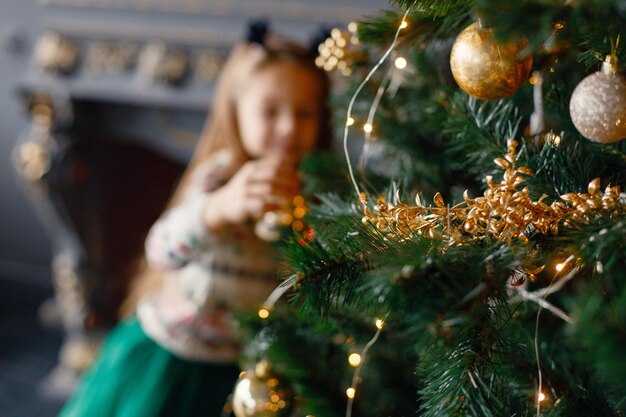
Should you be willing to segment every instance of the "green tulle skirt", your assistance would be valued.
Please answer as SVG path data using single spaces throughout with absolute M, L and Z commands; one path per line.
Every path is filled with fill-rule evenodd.
M 62 410 L 59 417 L 180 417 L 193 416 L 218 417 L 222 415 L 222 410 L 238 376 L 239 370 L 235 364 L 214 364 L 183 360 L 173 355 L 157 344 L 144 333 L 135 317 L 121 323 L 110 332 L 97 359 L 84 376 L 78 389 Z

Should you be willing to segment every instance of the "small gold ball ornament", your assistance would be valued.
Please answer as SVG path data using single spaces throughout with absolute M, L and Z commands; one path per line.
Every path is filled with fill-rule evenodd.
M 491 29 L 481 27 L 478 23 L 474 23 L 461 32 L 452 46 L 450 61 L 451 70 L 454 78 L 459 86 L 468 94 L 477 98 L 488 100 L 504 98 L 516 92 L 528 78 L 532 64 L 532 54 L 520 57 L 520 52 L 528 45 L 525 38 L 518 42 L 512 41 L 503 44 L 497 42 Z
M 270 362 L 266 360 L 262 360 L 253 367 L 241 375 L 235 386 L 232 403 L 233 411 L 236 417 L 283 417 L 288 416 L 291 411 L 293 404 L 293 395 L 291 389 L 276 375 L 272 372 Z
M 586 138 L 594 142 L 607 143 L 613 143 L 626 138 L 626 81 L 623 76 L 618 73 L 618 61 L 616 56 L 608 55 L 601 70 L 584 78 L 576 87 L 571 97 L 570 104 L 570 115 L 576 129 Z

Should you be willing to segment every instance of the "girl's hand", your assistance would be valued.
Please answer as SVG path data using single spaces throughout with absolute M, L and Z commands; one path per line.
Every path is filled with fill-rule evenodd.
M 228 225 L 241 224 L 250 219 L 256 219 L 266 212 L 282 208 L 289 199 L 296 195 L 299 189 L 299 182 L 293 161 L 288 158 L 273 156 L 246 162 L 231 179 L 227 184 L 216 190 L 208 201 L 205 212 L 205 224 L 209 230 L 217 231 Z

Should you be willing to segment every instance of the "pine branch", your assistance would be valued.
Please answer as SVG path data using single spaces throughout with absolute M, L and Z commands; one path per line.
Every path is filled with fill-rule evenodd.
M 268 351 L 268 355 L 272 363 L 279 364 L 279 370 L 293 387 L 294 393 L 300 399 L 298 407 L 300 411 L 307 415 L 320 415 L 332 417 L 343 415 L 341 408 L 336 405 L 342 402 L 339 382 L 342 375 L 336 371 L 342 369 L 333 352 L 334 347 L 326 341 L 312 339 L 308 334 L 303 335 L 303 331 L 308 329 L 313 330 L 304 323 L 293 323 L 289 325 L 284 322 L 280 324 L 275 322 L 273 327 L 276 334 Z M 294 345 L 299 347 L 294 350 Z
M 577 291 L 568 302 L 576 323 L 570 330 L 570 337 L 585 351 L 584 362 L 593 366 L 601 377 L 622 401 L 626 401 L 626 383 L 623 377 L 626 373 L 626 363 L 622 358 L 626 345 L 626 329 L 623 324 L 626 320 L 626 256 L 623 249 L 623 243 L 626 239 L 626 216 L 612 220 L 602 219 L 570 235 L 571 241 L 568 246 L 572 252 L 580 255 L 589 268 L 589 274 L 595 278 L 582 282 Z
M 424 355 L 418 371 L 424 378 L 424 387 L 420 391 L 421 404 L 420 409 L 423 417 L 454 417 L 458 416 L 497 417 L 507 415 L 530 415 L 528 408 L 519 398 L 512 398 L 510 387 L 506 380 L 494 373 L 492 359 L 496 351 L 488 351 L 476 350 L 469 341 L 452 348 L 437 346 Z
M 610 146 L 594 144 L 588 141 L 576 141 L 564 135 L 560 146 L 554 147 L 547 142 L 538 147 L 528 142 L 521 151 L 519 163 L 534 170 L 535 174 L 527 180 L 535 198 L 545 194 L 554 199 L 569 192 L 585 192 L 592 179 L 601 178 L 604 184 L 622 185 L 626 183 L 626 160 L 620 152 L 613 152 Z
M 407 18 L 408 26 L 402 32 L 398 41 L 400 45 L 410 45 L 414 48 L 425 42 L 429 42 L 435 39 L 447 39 L 458 34 L 463 29 L 471 23 L 470 9 L 466 1 L 453 1 L 450 8 L 423 10 L 412 8 Z M 366 44 L 381 47 L 388 47 L 402 19 L 404 12 L 396 11 L 387 11 L 379 16 L 359 22 L 358 31 L 358 38 Z
M 430 16 L 444 16 L 453 11 L 466 5 L 471 2 L 467 0 L 390 0 L 390 3 L 398 7 L 405 9 L 410 7 L 415 10 Z
M 283 365 L 306 404 L 306 412 L 317 415 L 341 415 L 351 371 L 344 358 L 371 337 L 371 319 L 387 313 L 387 326 L 364 368 L 355 406 L 358 414 L 366 417 L 383 415 L 464 416 L 534 416 L 538 369 L 533 345 L 537 337 L 546 400 L 542 405 L 542 416 L 617 416 L 626 405 L 623 352 L 626 348 L 626 262 L 622 247 L 626 237 L 626 219 L 606 216 L 592 220 L 591 224 L 560 228 L 558 236 L 529 233 L 529 243 L 509 246 L 486 239 L 451 248 L 443 241 L 416 236 L 400 241 L 362 222 L 362 213 L 350 188 L 340 197 L 321 195 L 309 218 L 316 235 L 312 241 L 294 237 L 286 248 L 291 272 L 302 272 L 303 278 L 284 313 L 271 313 L 280 338 L 272 360 Z M 411 11 L 396 52 L 410 62 L 402 80 L 383 98 L 375 118 L 375 132 L 391 163 L 379 164 L 381 177 L 362 187 L 375 197 L 390 179 L 401 180 L 401 197 L 438 191 L 459 196 L 453 189 L 476 186 L 468 174 L 481 181 L 487 174 L 502 174 L 492 161 L 505 153 L 507 138 L 519 140 L 518 164 L 534 169 L 526 181 L 534 199 L 546 194 L 548 202 L 566 193 L 585 191 L 589 182 L 599 176 L 604 184 L 626 185 L 626 141 L 612 145 L 591 144 L 576 131 L 569 114 L 569 100 L 575 86 L 610 50 L 610 39 L 625 32 L 626 10 L 620 2 L 606 0 L 565 2 L 558 0 L 474 0 L 395 0 L 392 4 Z M 470 99 L 447 77 L 449 48 L 456 35 L 479 16 L 501 41 L 526 36 L 535 58 L 534 69 L 542 71 L 545 123 L 562 138 L 558 147 L 546 142 L 543 134 L 528 138 L 524 132 L 534 105 L 529 84 L 509 98 L 489 103 Z M 536 302 L 512 302 L 506 289 L 511 275 L 529 265 L 544 264 L 548 267 L 534 282 L 526 281 L 528 292 L 543 292 L 554 279 L 554 264 L 571 256 L 578 268 L 577 275 L 549 296 L 548 302 L 574 319 L 573 326 L 544 310 L 535 336 Z M 361 43 L 374 61 L 381 47 L 386 49 L 400 22 L 400 10 L 380 14 L 358 25 Z M 376 76 L 355 105 L 355 118 L 367 113 L 378 87 Z M 334 105 L 342 109 L 340 126 L 345 116 L 345 99 L 339 97 Z M 333 165 L 313 164 L 322 173 Z M 310 188 L 313 193 L 318 186 L 333 187 L 332 180 Z M 353 67 L 355 75 L 368 65 Z M 390 185 L 387 194 L 396 194 Z
M 492 161 L 506 153 L 506 140 L 518 137 L 520 126 L 522 120 L 518 110 L 511 101 L 505 100 L 494 102 L 486 101 L 480 102 L 462 93 L 456 93 L 451 104 L 449 117 L 444 126 L 444 135 L 448 136 L 450 142 L 448 148 L 451 156 L 457 157 L 464 156 L 460 160 L 463 168 L 474 174 L 481 179 L 486 175 L 500 176 L 501 172 Z

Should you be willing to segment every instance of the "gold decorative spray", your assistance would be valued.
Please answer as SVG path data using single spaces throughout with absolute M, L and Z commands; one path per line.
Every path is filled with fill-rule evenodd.
M 417 235 L 433 238 L 438 236 L 452 245 L 458 245 L 493 237 L 508 244 L 516 240 L 526 242 L 528 233 L 536 231 L 545 234 L 558 234 L 560 227 L 589 222 L 599 216 L 616 216 L 626 212 L 626 204 L 620 200 L 621 187 L 608 185 L 602 193 L 600 189 L 600 178 L 590 181 L 587 193 L 567 193 L 549 205 L 545 203 L 546 195 L 535 201 L 530 196 L 529 186 L 524 186 L 526 178 L 534 174 L 531 168 L 516 165 L 516 152 L 518 144 L 517 140 L 508 140 L 508 151 L 504 158 L 498 158 L 493 161 L 504 170 L 503 180 L 496 184 L 491 176 L 486 177 L 487 189 L 481 197 L 469 198 L 467 190 L 464 194 L 464 201 L 452 207 L 446 205 L 440 193 L 435 194 L 433 206 L 424 206 L 418 195 L 415 206 L 405 204 L 387 202 L 383 196 L 379 197 L 373 211 L 368 207 L 366 194 L 361 193 L 361 202 L 364 208 L 363 222 L 370 223 L 383 232 L 391 239 L 405 240 Z

